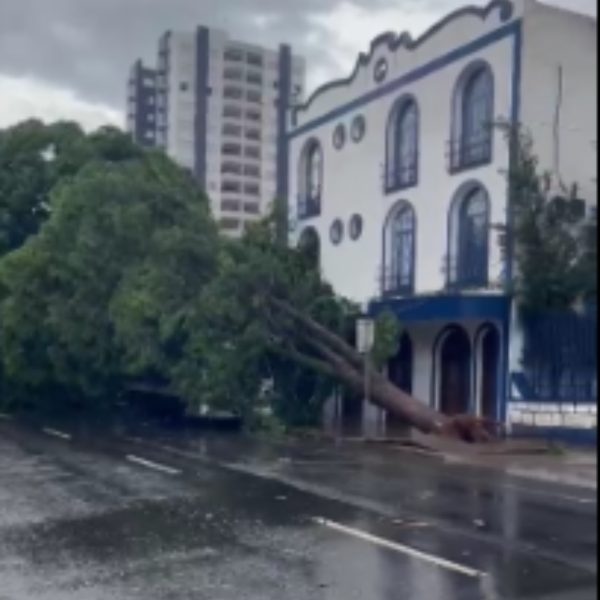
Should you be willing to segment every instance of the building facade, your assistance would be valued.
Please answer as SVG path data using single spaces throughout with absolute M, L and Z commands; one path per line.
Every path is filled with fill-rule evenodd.
M 523 337 L 507 287 L 514 267 L 501 250 L 497 226 L 507 225 L 509 212 L 507 172 L 511 161 L 509 144 L 495 122 L 520 123 L 531 132 L 542 167 L 554 171 L 562 180 L 579 184 L 582 197 L 596 201 L 596 20 L 542 5 L 534 0 L 497 0 L 484 8 L 468 7 L 452 13 L 418 39 L 386 32 L 374 40 L 368 53 L 360 56 L 351 77 L 324 85 L 293 112 L 288 136 L 290 180 L 289 211 L 292 244 L 309 244 L 318 250 L 322 272 L 338 293 L 363 305 L 372 316 L 388 309 L 397 315 L 404 329 L 397 356 L 389 364 L 389 377 L 404 389 L 447 414 L 472 413 L 517 426 L 521 424 L 595 428 L 595 402 L 541 405 L 527 412 L 521 382 Z M 388 419 L 381 412 L 365 405 L 362 409 L 363 425 L 380 432 Z M 580 414 L 567 421 L 566 412 Z
M 276 51 L 232 40 L 225 32 L 200 26 L 195 32 L 167 32 L 160 39 L 155 73 L 154 100 L 153 131 L 136 129 L 139 115 L 144 113 L 141 94 L 134 95 L 129 112 L 130 130 L 138 141 L 154 138 L 153 145 L 163 149 L 176 161 L 194 174 L 209 196 L 214 215 L 225 234 L 240 235 L 246 222 L 255 220 L 267 214 L 276 198 L 287 196 L 287 145 L 285 135 L 286 119 L 290 107 L 300 102 L 304 93 L 305 67 L 303 59 L 293 55 L 290 47 L 284 44 Z M 152 71 L 138 65 L 138 71 L 148 74 Z

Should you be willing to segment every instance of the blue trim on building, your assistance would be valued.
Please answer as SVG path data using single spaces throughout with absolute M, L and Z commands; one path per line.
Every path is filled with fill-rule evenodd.
M 390 311 L 397 316 L 401 323 L 430 321 L 434 320 L 447 321 L 480 320 L 498 321 L 503 323 L 508 319 L 510 308 L 510 297 L 503 295 L 481 295 L 441 294 L 429 296 L 419 296 L 402 299 L 385 299 L 373 301 L 369 304 L 369 316 L 376 317 L 384 311 Z
M 414 41 L 411 34 L 406 31 L 397 36 L 394 32 L 384 32 L 371 41 L 369 54 L 360 53 L 354 70 L 348 78 L 328 82 L 314 91 L 307 101 L 296 109 L 293 114 L 294 118 L 299 110 L 307 110 L 316 98 L 330 89 L 349 86 L 357 76 L 361 68 L 369 65 L 376 50 L 383 45 L 387 45 L 389 51 L 393 52 L 402 47 L 409 51 L 414 51 L 439 31 L 451 22 L 466 16 L 475 16 L 485 21 L 493 11 L 499 10 L 501 21 L 505 22 L 512 18 L 514 10 L 513 4 L 508 0 L 493 0 L 488 6 L 484 7 L 467 6 L 454 11 L 436 23 Z
M 521 113 L 522 61 L 523 37 L 523 30 L 522 23 L 518 21 L 514 37 L 513 52 L 512 90 L 511 111 L 511 127 L 515 128 L 520 125 Z M 505 275 L 507 285 L 512 287 L 514 272 L 514 258 L 515 254 L 514 245 L 514 238 L 512 234 L 514 219 L 512 200 L 512 192 L 510 178 L 507 185 L 507 245 Z M 512 172 L 516 158 L 516 154 L 518 147 L 518 140 L 512 135 L 509 144 L 509 167 Z
M 207 27 L 198 27 L 196 35 L 196 99 L 195 122 L 195 153 L 194 174 L 201 187 L 207 190 L 207 127 L 209 84 L 210 32 Z
M 290 45 L 282 44 L 279 49 L 278 75 L 279 85 L 279 94 L 277 102 L 277 146 L 276 201 L 281 203 L 281 221 L 278 225 L 279 234 L 283 240 L 287 240 L 288 231 L 289 191 L 289 146 L 287 142 L 287 118 L 292 92 L 292 53 Z
M 348 113 L 356 110 L 380 98 L 397 91 L 446 67 L 451 64 L 510 36 L 518 37 L 521 30 L 521 21 L 513 21 L 481 37 L 451 51 L 410 72 L 359 97 L 297 128 L 288 134 L 288 140 L 305 134 L 321 126 L 334 119 L 339 119 Z

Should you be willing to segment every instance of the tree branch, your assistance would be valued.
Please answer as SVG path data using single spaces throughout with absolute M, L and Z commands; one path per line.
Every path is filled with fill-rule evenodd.
M 275 344 L 269 347 L 274 352 L 308 368 L 330 377 L 335 378 L 339 377 L 337 370 L 328 363 L 324 361 L 307 355 L 290 346 L 284 347 Z
M 363 362 L 362 356 L 353 347 L 347 343 L 340 337 L 332 333 L 313 319 L 304 314 L 286 302 L 273 297 L 269 299 L 272 304 L 282 312 L 305 327 L 309 331 L 316 336 L 341 355 L 352 365 L 356 368 L 362 368 Z

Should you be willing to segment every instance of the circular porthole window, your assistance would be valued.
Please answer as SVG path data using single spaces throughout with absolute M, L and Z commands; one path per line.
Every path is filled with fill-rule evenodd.
M 339 150 L 342 149 L 345 144 L 346 138 L 346 130 L 343 124 L 336 125 L 333 135 L 333 144 L 335 148 Z
M 332 224 L 330 228 L 330 238 L 331 242 L 335 245 L 339 245 L 343 238 L 344 229 L 342 221 L 340 219 L 336 219 Z
M 354 241 L 358 240 L 361 237 L 363 229 L 363 220 L 361 216 L 356 214 L 351 217 L 349 225 L 349 232 L 350 238 Z
M 351 137 L 353 141 L 357 143 L 361 141 L 365 135 L 366 127 L 366 121 L 363 115 L 358 115 L 360 116 L 355 117 L 352 123 L 351 130 Z
M 383 82 L 387 77 L 388 71 L 389 69 L 387 60 L 384 58 L 380 58 L 376 63 L 374 69 L 374 78 L 377 83 Z

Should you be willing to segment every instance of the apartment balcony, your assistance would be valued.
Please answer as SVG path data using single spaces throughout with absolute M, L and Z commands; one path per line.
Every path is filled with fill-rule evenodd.
M 484 135 L 467 138 L 463 137 L 448 142 L 448 159 L 449 163 L 448 168 L 451 173 L 456 173 L 488 164 L 492 161 L 492 143 L 493 137 L 491 132 Z
M 395 269 L 388 267 L 383 267 L 380 271 L 380 287 L 381 297 L 385 298 L 390 297 L 397 297 L 410 296 L 414 294 L 414 273 L 402 273 Z
M 453 257 L 444 261 L 444 269 L 446 273 L 447 287 L 450 290 L 483 289 L 490 287 L 489 278 L 488 255 L 484 248 L 479 251 L 474 249 L 469 255 L 462 258 Z
M 316 198 L 310 197 L 299 196 L 297 202 L 297 217 L 300 219 L 305 219 L 315 217 L 321 215 L 321 206 L 320 197 Z
M 395 192 L 416 186 L 418 182 L 419 171 L 418 170 L 419 158 L 418 154 L 407 158 L 399 164 L 388 165 L 385 169 L 384 176 L 384 191 L 387 193 Z

